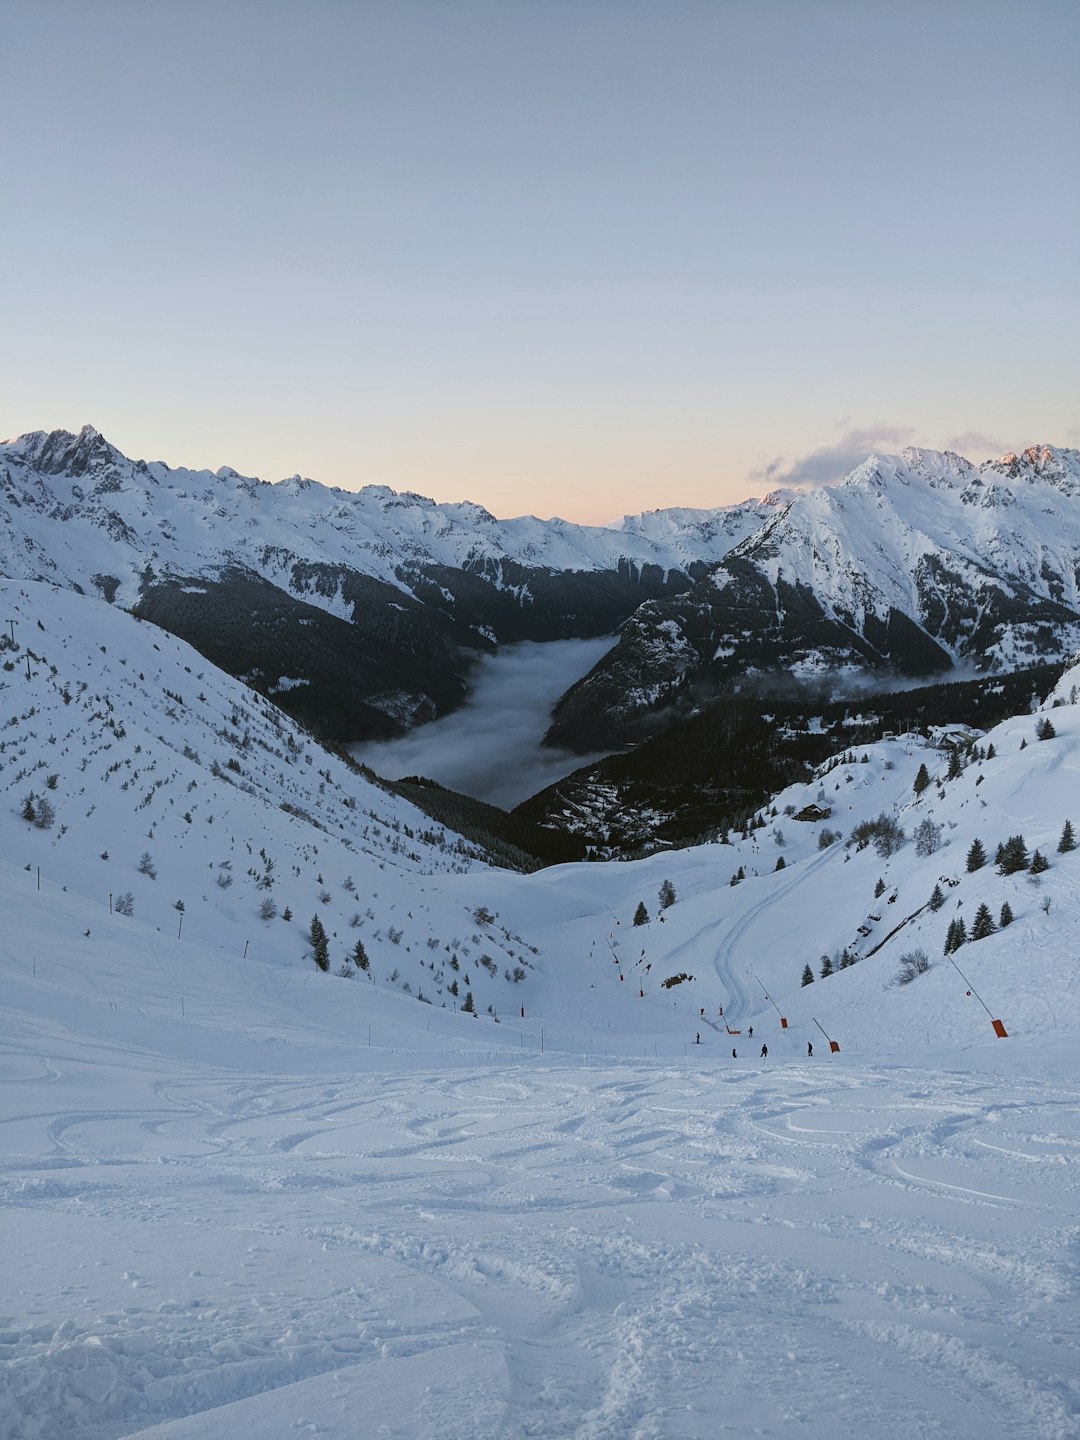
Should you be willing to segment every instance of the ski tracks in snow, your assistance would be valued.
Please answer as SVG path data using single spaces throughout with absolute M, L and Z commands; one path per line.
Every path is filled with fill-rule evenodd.
M 2 1166 L 13 1253 L 22 1252 L 1 1328 L 0 1429 L 24 1440 L 286 1436 L 310 1422 L 321 1436 L 398 1435 L 414 1440 L 706 1440 L 727 1434 L 1065 1440 L 1080 1430 L 1076 1243 L 1080 1196 L 1080 1113 L 1075 1098 L 1019 1082 L 877 1067 L 786 1065 L 782 1072 L 683 1069 L 637 1062 L 572 1070 L 557 1061 L 313 1078 L 156 1077 L 132 1095 L 131 1072 L 68 1116 L 25 1105 L 38 1073 L 44 1100 L 52 1074 L 27 1065 L 20 1091 L 20 1152 Z M 43 1223 L 51 1239 L 47 1258 L 29 1258 Z M 357 1404 L 372 1418 L 371 1430 L 357 1429 Z

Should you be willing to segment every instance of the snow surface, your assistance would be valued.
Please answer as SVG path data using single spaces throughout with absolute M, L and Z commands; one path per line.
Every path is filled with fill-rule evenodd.
M 0 1307 L 0 1434 L 13 1440 L 286 1440 L 299 1435 L 420 1440 L 706 1440 L 723 1435 L 1074 1440 L 1080 1432 L 1080 1069 L 1075 1038 L 1080 940 L 1080 851 L 1056 851 L 1065 818 L 1080 824 L 1080 668 L 1044 704 L 987 734 L 996 751 L 948 781 L 948 755 L 915 736 L 852 751 L 781 794 L 746 838 L 622 864 L 563 866 L 528 876 L 492 870 L 180 642 L 104 604 L 41 585 L 5 584 L 0 669 L 0 1207 L 5 1279 Z M 944 958 L 947 921 L 1009 899 L 1015 923 Z M 1045 874 L 997 875 L 995 844 L 1019 832 L 1051 861 Z M 852 827 L 883 812 L 897 819 L 907 839 L 890 857 L 850 843 Z M 331 936 L 331 974 L 315 971 L 304 932 L 314 910 Z M 859 963 L 802 988 L 801 969 L 849 946 Z M 895 983 L 901 954 L 924 948 L 931 968 L 908 986 Z M 941 826 L 941 847 L 920 858 L 910 837 L 923 818 Z M 27 792 L 56 808 L 46 829 L 21 818 Z M 334 973 L 361 936 L 371 972 Z M 978 835 L 992 862 L 969 873 L 964 857 Z M 832 810 L 821 824 L 793 819 L 811 800 Z M 132 891 L 135 915 L 110 914 L 109 896 Z M 267 896 L 296 918 L 258 918 Z M 657 890 L 669 878 L 678 899 L 660 913 Z M 916 799 L 913 778 L 925 762 L 932 784 Z M 466 975 L 479 1015 L 461 1015 Z M 936 883 L 948 898 L 938 913 L 925 904 Z M 823 823 L 845 837 L 820 847 Z

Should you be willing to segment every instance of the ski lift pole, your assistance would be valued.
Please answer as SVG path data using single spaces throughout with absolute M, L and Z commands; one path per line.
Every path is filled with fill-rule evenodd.
M 1008 1033 L 999 1019 L 993 1017 L 992 1013 L 973 986 L 950 955 L 947 957 L 968 988 L 969 993 L 975 997 L 991 1019 L 991 1023 L 996 1035 L 1000 1038 L 1008 1038 Z
M 831 1053 L 838 1053 L 840 1049 L 839 1043 L 832 1039 L 816 1019 L 813 1017 L 813 1022 L 825 1037 L 829 1044 Z
M 781 1028 L 785 1030 L 788 1028 L 788 1021 L 781 1013 L 779 1007 L 769 994 L 765 987 L 758 977 L 755 976 L 764 993 L 766 998 L 773 1006 L 779 1015 Z

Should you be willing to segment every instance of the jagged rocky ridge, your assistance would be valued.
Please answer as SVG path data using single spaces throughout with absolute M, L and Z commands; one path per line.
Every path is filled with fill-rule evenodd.
M 585 752 L 603 741 L 640 741 L 679 714 L 692 713 L 721 694 L 786 690 L 855 677 L 927 677 L 961 666 L 984 672 L 1009 671 L 1069 655 L 1080 641 L 1080 452 L 1040 446 L 977 467 L 957 455 L 909 448 L 897 457 L 872 457 L 839 484 L 792 496 L 683 595 L 646 601 L 623 626 L 620 643 L 565 695 L 555 711 L 550 740 Z

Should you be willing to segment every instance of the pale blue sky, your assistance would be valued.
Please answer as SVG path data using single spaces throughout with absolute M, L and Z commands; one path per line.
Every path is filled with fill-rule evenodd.
M 1076 0 L 686 3 L 681 0 L 400 0 L 396 3 L 248 0 L 4 0 L 0 91 L 3 285 L 0 433 L 93 423 L 128 454 L 280 478 L 296 471 L 351 488 L 370 482 L 484 503 L 500 516 L 528 512 L 596 521 L 645 507 L 728 503 L 791 474 L 820 478 L 861 449 L 957 445 L 974 457 L 1039 441 L 1080 444 L 1077 238 L 1080 232 L 1080 6 Z

